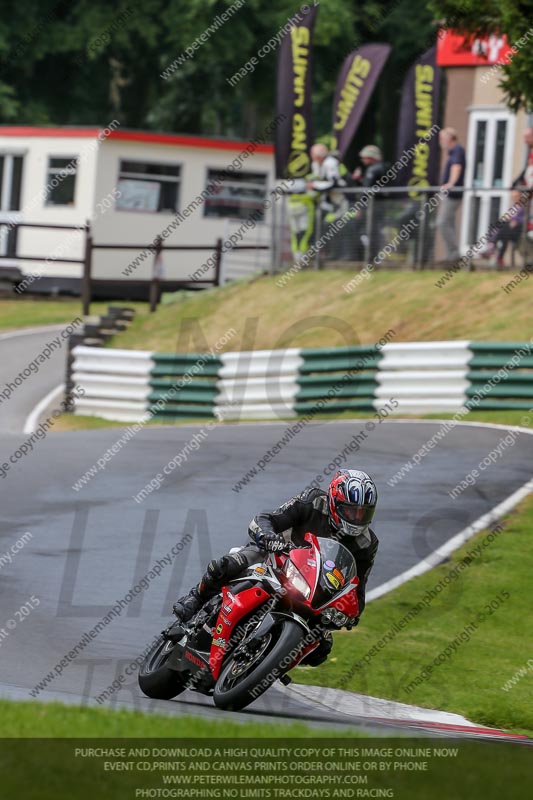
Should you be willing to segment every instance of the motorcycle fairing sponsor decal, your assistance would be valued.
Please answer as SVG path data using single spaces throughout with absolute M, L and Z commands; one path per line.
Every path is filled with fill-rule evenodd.
M 207 666 L 203 660 L 198 657 L 188 650 L 185 650 L 185 658 L 197 666 L 205 670 Z
M 307 561 L 307 565 L 312 567 L 316 567 L 316 561 L 313 559 L 308 559 Z
M 345 578 L 343 574 L 336 568 L 333 569 L 333 574 L 338 580 L 340 584 L 340 586 L 344 586 L 345 582 Z
M 224 611 L 228 614 L 231 613 L 232 609 L 232 606 L 228 605 L 223 605 L 222 607 Z
M 214 638 L 212 644 L 219 647 L 225 647 L 226 645 L 226 639 L 222 637 L 217 637 L 219 638 Z
M 223 626 L 220 622 L 216 627 L 216 632 L 217 634 L 221 634 L 223 630 Z
M 331 572 L 327 572 L 326 574 L 326 578 L 333 588 L 337 590 L 340 588 L 340 583 L 337 577 Z
M 324 562 L 323 567 L 326 570 L 331 570 L 335 567 L 335 563 L 333 561 L 329 560 L 328 560 Z
M 233 623 L 223 615 L 221 615 L 222 622 L 226 625 L 229 626 Z M 218 631 L 218 628 L 217 629 Z

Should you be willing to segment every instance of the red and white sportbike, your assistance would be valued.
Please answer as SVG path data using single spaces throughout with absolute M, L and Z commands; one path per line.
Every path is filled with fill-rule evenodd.
M 250 567 L 242 577 L 229 581 L 220 594 L 206 602 L 188 623 L 173 622 L 158 638 L 143 662 L 139 674 L 139 684 L 143 692 L 151 698 L 170 699 L 187 689 L 213 696 L 215 704 L 222 709 L 240 710 L 258 698 L 279 678 L 285 684 L 291 683 L 286 674 L 319 646 L 324 631 L 349 627 L 358 613 L 356 563 L 350 552 L 340 542 L 306 533 L 304 547 L 289 545 L 286 553 L 266 554 L 263 560 Z

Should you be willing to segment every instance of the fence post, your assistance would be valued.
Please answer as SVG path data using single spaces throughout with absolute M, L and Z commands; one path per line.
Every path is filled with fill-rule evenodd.
M 530 271 L 532 266 L 532 259 L 530 255 L 530 251 L 533 246 L 530 239 L 528 238 L 529 226 L 529 222 L 531 218 L 532 212 L 533 193 L 530 189 L 528 192 L 528 201 L 525 205 L 525 211 L 523 229 L 523 265 L 526 271 Z
M 315 215 L 315 225 L 314 240 L 315 244 L 319 241 L 322 235 L 322 210 L 321 208 L 320 197 L 316 204 Z M 321 266 L 320 260 L 321 248 L 316 247 L 314 257 L 314 270 L 320 270 Z
M 369 204 L 367 208 L 365 232 L 366 232 L 366 238 L 364 252 L 365 265 L 370 265 L 370 258 L 372 237 L 372 233 L 374 222 L 374 192 L 370 192 L 370 197 Z
M 220 286 L 221 276 L 222 252 L 222 246 L 223 242 L 222 238 L 217 238 L 215 246 L 215 265 L 214 286 Z
M 163 240 L 159 235 L 155 241 L 154 257 L 152 269 L 152 276 L 150 284 L 149 296 L 150 310 L 151 313 L 155 312 L 160 299 L 160 279 L 161 275 L 160 258 L 163 247 Z
M 87 317 L 90 313 L 91 293 L 92 254 L 93 244 L 90 221 L 88 219 L 85 226 L 85 247 L 82 282 L 82 314 Z
M 415 254 L 415 269 L 424 270 L 426 265 L 425 252 L 427 229 L 426 200 L 429 194 L 422 192 L 420 196 L 420 207 L 418 210 L 422 209 L 422 215 L 420 220 L 419 233 L 418 231 L 417 251 Z
M 277 226 L 278 224 L 276 204 L 276 198 L 274 192 L 271 192 L 270 195 L 272 203 L 271 210 L 271 223 L 270 227 L 271 235 L 270 237 L 271 241 L 270 263 L 269 270 L 269 274 L 273 275 L 276 270 L 277 255 L 278 233 Z M 279 233 L 279 238 L 281 238 L 281 229 Z

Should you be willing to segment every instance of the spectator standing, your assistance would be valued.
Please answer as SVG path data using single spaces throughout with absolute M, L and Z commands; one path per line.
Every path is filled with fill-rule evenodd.
M 346 176 L 347 170 L 341 162 L 338 151 L 330 152 L 325 144 L 317 143 L 311 147 L 310 154 L 312 162 L 312 173 L 308 177 L 307 188 L 312 191 L 318 191 L 321 195 L 321 207 L 326 215 L 333 215 L 326 221 L 333 221 L 345 202 L 344 196 L 340 193 L 333 190 L 337 188 L 343 188 L 347 186 Z
M 379 147 L 375 145 L 367 145 L 359 152 L 359 157 L 365 168 L 363 172 L 360 167 L 355 170 L 352 176 L 356 182 L 365 187 L 372 187 L 385 173 L 387 168 L 383 158 L 382 153 Z
M 364 171 L 359 167 L 353 172 L 352 177 L 354 184 L 368 188 L 373 187 L 385 174 L 389 166 L 384 162 L 382 153 L 379 147 L 375 145 L 367 145 L 359 152 L 359 157 L 364 167 Z M 369 226 L 367 220 L 368 211 L 360 212 L 359 227 L 360 238 L 364 244 L 369 243 L 368 259 L 370 263 L 376 256 L 380 249 L 380 229 L 383 224 L 383 212 L 375 205 L 375 201 L 384 198 L 378 191 L 373 195 L 372 218 Z
M 344 185 L 341 175 L 341 167 L 340 162 L 336 154 L 330 153 L 327 146 L 322 143 L 316 143 L 311 147 L 310 152 L 312 163 L 312 169 L 311 184 L 316 181 L 328 183 L 330 188 L 339 185 Z M 312 185 L 307 188 L 316 188 Z M 320 187 L 322 191 L 324 187 Z
M 324 233 L 327 227 L 343 217 L 348 211 L 348 200 L 345 194 L 337 190 L 346 188 L 350 182 L 347 170 L 340 158 L 340 153 L 335 150 L 330 152 L 324 143 L 316 143 L 310 150 L 312 165 L 312 173 L 308 177 L 307 188 L 311 191 L 319 193 L 319 204 L 322 215 L 322 221 L 325 225 L 320 232 Z M 328 256 L 336 260 L 345 257 L 346 236 L 344 231 L 339 231 L 327 243 Z
M 526 212 L 525 216 L 527 221 L 526 225 L 527 243 L 530 249 L 533 238 L 533 127 L 527 127 L 524 132 L 524 141 L 528 149 L 526 164 L 524 168 L 513 184 L 513 188 L 526 187 L 528 196 L 527 201 L 525 204 Z
M 454 128 L 448 127 L 439 132 L 439 141 L 441 148 L 447 152 L 447 158 L 445 163 L 441 181 L 441 195 L 437 220 L 437 226 L 445 243 L 447 260 L 452 262 L 457 260 L 460 256 L 457 240 L 455 218 L 462 201 L 462 192 L 453 190 L 464 186 L 464 179 L 466 163 L 465 149 L 459 144 L 457 132 Z
M 305 256 L 318 234 L 315 228 L 316 203 L 320 203 L 320 208 L 326 222 L 332 222 L 340 214 L 343 203 L 347 208 L 347 202 L 344 196 L 333 189 L 345 186 L 346 182 L 342 176 L 346 171 L 337 154 L 329 152 L 327 146 L 322 143 L 315 143 L 310 150 L 312 165 L 310 174 L 304 179 L 293 181 L 288 203 L 291 234 L 291 249 L 295 264 L 305 263 Z

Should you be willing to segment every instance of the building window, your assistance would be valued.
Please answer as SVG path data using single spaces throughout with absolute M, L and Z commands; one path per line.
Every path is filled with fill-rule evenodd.
M 47 192 L 46 201 L 46 205 L 60 205 L 62 206 L 74 204 L 76 177 L 78 162 L 77 158 L 68 158 L 50 157 L 49 160 L 46 186 Z
M 173 165 L 132 161 L 121 161 L 118 185 L 120 195 L 116 200 L 116 210 L 133 210 L 154 213 L 175 213 L 178 209 L 181 166 Z
M 507 127 L 507 120 L 498 120 L 496 129 L 494 153 L 494 166 L 492 183 L 494 187 L 500 187 L 503 185 L 504 163 L 504 158 L 506 141 Z
M 485 156 L 486 146 L 487 120 L 478 120 L 476 124 L 475 147 L 473 185 L 476 186 L 483 186 L 484 182 L 486 160 Z
M 20 210 L 23 164 L 23 156 L 8 153 L 0 154 L 0 220 L 3 216 L 5 221 L 18 221 L 20 218 L 18 214 L 5 214 L 1 212 L 16 212 Z M 0 224 L 0 256 L 16 257 L 18 228 Z
M 254 218 L 263 221 L 267 187 L 267 175 L 263 173 L 242 172 L 236 173 L 230 173 L 220 169 L 209 169 L 207 176 L 207 188 L 211 193 L 205 198 L 204 217 L 229 217 L 239 219 L 248 219 L 255 211 Z
M 20 209 L 23 163 L 23 156 L 8 154 L 2 154 L 0 157 L 0 211 L 17 211 Z

